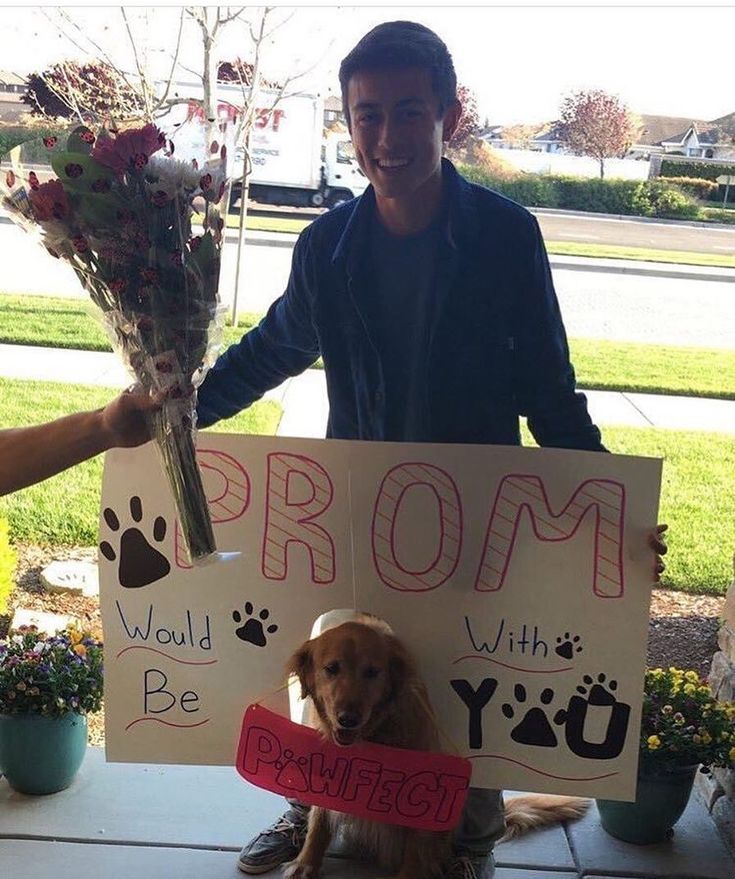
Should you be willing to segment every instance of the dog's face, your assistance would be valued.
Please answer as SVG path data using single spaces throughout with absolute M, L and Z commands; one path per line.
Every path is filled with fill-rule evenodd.
M 302 698 L 311 697 L 322 725 L 322 731 L 340 745 L 346 746 L 361 740 L 369 740 L 396 700 L 410 673 L 410 661 L 404 648 L 394 636 L 362 623 L 348 622 L 327 631 L 307 642 L 293 655 L 287 666 L 287 671 L 298 676 L 302 690 Z

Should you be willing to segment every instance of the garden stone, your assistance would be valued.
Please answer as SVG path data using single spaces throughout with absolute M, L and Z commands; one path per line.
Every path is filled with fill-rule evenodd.
M 22 626 L 35 626 L 38 630 L 52 635 L 59 631 L 66 629 L 71 624 L 79 623 L 76 617 L 63 614 L 56 614 L 25 608 L 17 608 L 10 624 L 10 630 L 16 630 Z
M 97 563 L 78 560 L 69 560 L 65 561 L 54 561 L 41 571 L 41 581 L 47 592 L 63 592 L 83 595 L 87 597 L 95 597 L 99 595 L 99 580 Z

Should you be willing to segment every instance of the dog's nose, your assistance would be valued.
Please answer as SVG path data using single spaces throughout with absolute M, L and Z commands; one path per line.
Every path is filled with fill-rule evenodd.
M 344 729 L 353 729 L 359 725 L 361 719 L 360 714 L 354 711 L 345 711 L 339 713 L 337 716 L 338 724 Z

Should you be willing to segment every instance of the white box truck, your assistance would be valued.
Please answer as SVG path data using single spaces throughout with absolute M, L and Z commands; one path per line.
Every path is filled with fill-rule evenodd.
M 309 94 L 288 95 L 277 100 L 277 93 L 264 89 L 260 94 L 250 135 L 251 174 L 248 181 L 250 199 L 266 204 L 300 206 L 322 206 L 333 207 L 361 194 L 369 184 L 354 158 L 351 141 L 347 133 L 324 132 L 324 102 L 320 96 Z M 218 115 L 234 120 L 243 105 L 243 94 L 240 86 L 219 83 L 218 88 Z M 178 124 L 203 113 L 198 105 L 193 103 L 174 106 L 158 123 L 165 127 Z M 242 148 L 235 152 L 231 203 L 240 199 L 240 183 L 244 152 Z M 179 84 L 177 90 L 182 96 L 197 98 L 201 96 L 201 84 Z

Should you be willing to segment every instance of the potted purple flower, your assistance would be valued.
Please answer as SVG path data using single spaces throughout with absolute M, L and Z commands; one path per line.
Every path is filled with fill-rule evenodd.
M 76 628 L 70 628 L 50 637 L 33 627 L 23 627 L 0 644 L 0 769 L 13 789 L 26 794 L 48 794 L 62 790 L 70 785 L 83 761 L 87 743 L 87 713 L 100 710 L 103 693 L 103 653 L 102 644 Z

